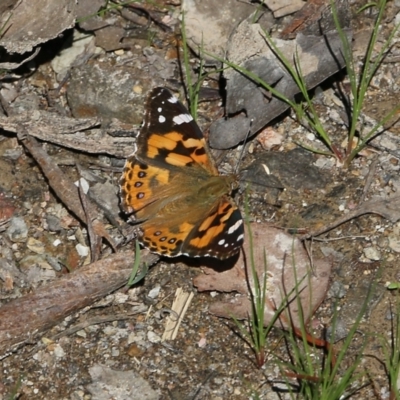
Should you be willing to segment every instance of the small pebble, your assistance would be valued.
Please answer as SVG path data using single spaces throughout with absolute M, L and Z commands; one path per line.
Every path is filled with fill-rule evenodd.
M 10 240 L 14 242 L 23 242 L 26 240 L 28 233 L 28 228 L 23 218 L 21 217 L 15 216 L 11 218 L 9 227 L 7 228 L 6 233 Z
M 80 330 L 76 332 L 76 335 L 80 337 L 85 338 L 87 337 L 87 334 L 85 330 Z
M 123 304 L 127 302 L 129 298 L 128 294 L 123 293 L 119 292 L 118 291 L 115 295 L 114 299 L 115 303 L 119 304 Z
M 38 240 L 31 237 L 30 237 L 27 242 L 27 245 L 28 249 L 37 254 L 43 254 L 45 251 L 44 244 Z
M 148 331 L 147 335 L 147 339 L 152 343 L 157 343 L 161 342 L 161 337 L 154 332 L 152 331 Z
M 103 331 L 105 335 L 110 336 L 115 335 L 117 331 L 117 329 L 115 327 L 111 326 L 106 326 Z
M 346 294 L 347 291 L 345 287 L 342 283 L 338 281 L 334 281 L 330 287 L 328 293 L 328 297 L 341 298 L 343 298 Z
M 59 272 L 61 271 L 63 266 L 57 258 L 49 255 L 50 254 L 45 254 L 45 258 L 46 260 L 51 266 L 54 270 Z
M 83 245 L 79 243 L 75 246 L 75 247 L 80 257 L 86 257 L 89 253 L 89 247 Z
M 157 298 L 160 292 L 161 287 L 162 286 L 158 285 L 157 286 L 150 290 L 148 294 L 148 298 L 149 297 L 153 299 Z
M 112 357 L 118 357 L 120 354 L 120 352 L 118 348 L 114 347 L 111 349 L 111 353 Z
M 61 223 L 59 218 L 57 216 L 49 214 L 47 214 L 46 217 L 47 229 L 52 232 L 60 232 L 62 229 Z
M 65 356 L 65 352 L 62 347 L 58 344 L 54 347 L 54 352 L 55 356 L 59 358 L 63 358 Z
M 339 318 L 336 321 L 336 325 L 334 326 L 330 326 L 327 328 L 326 335 L 326 339 L 329 341 L 334 343 L 346 337 L 348 333 L 348 330 L 345 323 Z
M 381 259 L 381 254 L 379 250 L 375 247 L 371 247 L 373 246 L 365 248 L 364 248 L 363 252 L 366 258 L 373 261 L 377 261 Z
M 87 194 L 89 190 L 89 185 L 86 179 L 82 178 L 81 177 L 78 181 L 74 182 L 75 186 L 79 187 L 80 186 L 85 194 Z
M 400 238 L 398 235 L 394 234 L 390 234 L 388 237 L 388 245 L 390 249 L 398 253 L 400 253 Z

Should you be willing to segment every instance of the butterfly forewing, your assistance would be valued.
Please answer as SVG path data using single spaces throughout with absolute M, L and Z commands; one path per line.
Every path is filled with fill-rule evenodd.
M 156 88 L 150 94 L 147 103 L 143 125 L 138 140 L 138 146 L 144 150 L 138 156 L 150 159 L 150 162 L 161 166 L 167 163 L 169 168 L 173 166 L 181 167 L 198 166 L 209 171 L 212 175 L 218 175 L 218 172 L 214 165 L 211 161 L 203 135 L 197 124 L 184 106 L 165 88 Z

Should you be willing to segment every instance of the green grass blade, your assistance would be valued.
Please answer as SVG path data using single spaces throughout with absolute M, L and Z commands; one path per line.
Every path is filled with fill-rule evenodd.
M 136 240 L 135 253 L 135 258 L 131 273 L 128 282 L 126 286 L 130 287 L 135 284 L 142 280 L 146 275 L 148 271 L 148 268 L 146 264 L 142 267 L 142 269 L 139 274 L 140 260 L 140 246 L 138 240 Z

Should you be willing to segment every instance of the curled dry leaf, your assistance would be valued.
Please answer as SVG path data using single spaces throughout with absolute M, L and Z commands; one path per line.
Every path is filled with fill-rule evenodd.
M 297 239 L 281 230 L 266 225 L 253 223 L 251 227 L 255 267 L 262 286 L 264 270 L 267 275 L 267 291 L 264 318 L 264 325 L 269 324 L 273 317 L 276 309 L 289 300 L 289 306 L 285 308 L 277 325 L 287 327 L 291 325 L 300 327 L 299 308 L 301 304 L 304 319 L 308 320 L 314 311 L 319 305 L 326 295 L 331 267 L 330 262 L 323 260 L 314 260 L 312 270 L 308 255 L 302 243 Z M 249 232 L 246 230 L 246 239 L 241 253 L 233 268 L 221 272 L 210 268 L 203 268 L 205 273 L 195 278 L 194 283 L 200 291 L 207 291 L 238 292 L 239 294 L 227 301 L 216 302 L 210 308 L 210 312 L 219 316 L 229 318 L 233 316 L 239 319 L 246 319 L 251 313 L 252 307 L 249 292 L 249 283 L 254 291 L 251 268 L 251 249 L 249 243 Z M 298 299 L 296 299 L 296 282 L 297 286 Z M 266 266 L 264 260 L 265 253 Z

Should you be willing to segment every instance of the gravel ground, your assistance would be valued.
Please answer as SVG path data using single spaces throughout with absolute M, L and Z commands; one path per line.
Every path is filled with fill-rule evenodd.
M 253 350 L 237 334 L 233 321 L 209 314 L 209 306 L 217 301 L 234 299 L 236 293 L 198 292 L 191 281 L 202 272 L 198 264 L 182 257 L 175 259 L 163 259 L 151 268 L 144 280 L 129 290 L 122 289 L 71 315 L 44 334 L 1 358 L 0 399 L 246 399 L 256 392 L 261 399 L 289 399 L 290 395 L 274 390 L 283 377 L 271 354 L 290 360 L 281 330 L 273 330 L 269 336 L 267 361 L 261 369 L 255 367 Z M 61 116 L 79 118 L 101 116 L 104 125 L 119 120 L 129 132 L 136 131 L 142 117 L 144 99 L 151 88 L 162 84 L 177 92 L 181 87 L 174 33 L 154 23 L 133 31 L 125 50 L 106 51 L 92 48 L 89 58 L 68 68 L 68 74 L 54 65 L 64 44 L 71 38 L 81 37 L 77 29 L 66 31 L 63 37 L 48 42 L 33 65 L 25 66 L 16 78 L 4 80 L 1 93 L 7 104 L 7 115 L 46 110 Z M 271 195 L 264 186 L 251 192 L 249 200 L 250 217 L 256 222 L 266 222 L 278 228 L 303 228 L 307 231 L 330 223 L 365 201 L 392 199 L 400 188 L 398 149 L 379 144 L 369 147 L 345 170 L 334 159 L 299 149 L 298 142 L 319 147 L 317 139 L 299 123 L 289 111 L 247 143 L 240 169 L 249 170 L 266 162 L 287 189 Z M 382 338 L 389 339 L 398 293 L 387 289 L 386 282 L 400 282 L 400 223 L 376 214 L 366 214 L 350 220 L 308 244 L 314 258 L 324 259 L 331 264 L 330 289 L 311 320 L 310 330 L 318 337 L 331 328 L 335 309 L 338 320 L 335 334 L 346 336 L 367 297 L 367 311 L 343 362 L 341 371 L 352 364 L 366 338 L 365 355 L 360 370 L 368 372 L 355 381 L 357 386 L 366 385 L 351 399 L 389 399 L 389 382 L 383 363 Z M 53 282 L 88 263 L 88 231 L 56 196 L 39 167 L 13 131 L 0 131 L 0 297 L 2 305 Z M 94 196 L 120 222 L 118 186 L 124 158 L 75 150 L 46 141 L 45 148 L 67 179 L 78 181 L 78 165 Z M 388 62 L 383 62 L 367 95 L 364 121 L 378 120 L 397 104 L 400 88 L 397 36 Z M 348 82 L 344 74 L 336 74 L 315 91 L 316 106 L 338 147 L 345 138 L 344 108 L 337 99 L 333 83 L 340 81 L 346 89 Z M 175 340 L 162 341 L 166 316 L 178 288 L 195 293 Z M 211 122 L 221 115 L 221 103 L 212 99 L 219 86 L 214 74 L 206 81 L 205 102 L 199 106 L 199 123 L 206 133 Z M 354 19 L 353 24 L 356 34 L 355 51 L 361 51 L 372 18 L 367 12 Z M 232 168 L 240 157 L 241 146 L 226 152 L 214 152 L 222 169 Z M 166 12 L 161 5 L 157 16 L 174 29 L 178 27 L 179 6 L 169 6 Z M 387 37 L 400 13 L 400 7 L 394 2 L 389 5 L 381 36 Z M 123 240 L 116 226 L 104 218 L 109 233 L 119 245 Z M 393 144 L 399 133 L 400 124 L 394 124 L 385 140 Z M 114 26 L 126 28 L 127 20 L 115 15 Z M 315 351 L 315 365 L 322 365 L 322 351 Z M 236 201 L 244 210 L 244 195 L 240 190 Z M 128 146 L 122 150 L 126 157 L 132 150 Z M 133 242 L 122 246 L 134 249 Z M 193 55 L 192 66 L 198 61 Z

